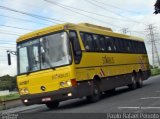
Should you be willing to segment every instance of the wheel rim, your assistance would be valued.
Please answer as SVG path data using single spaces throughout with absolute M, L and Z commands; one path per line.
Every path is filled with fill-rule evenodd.
M 142 85 L 142 82 L 143 84 L 141 77 L 139 80 L 140 85 Z
M 132 78 L 132 83 L 135 84 L 136 84 L 135 78 L 133 76 Z
M 94 89 L 94 95 L 98 95 L 98 91 L 99 93 L 97 86 L 95 86 Z
M 143 81 L 141 77 L 139 79 L 139 86 L 141 87 L 143 85 Z

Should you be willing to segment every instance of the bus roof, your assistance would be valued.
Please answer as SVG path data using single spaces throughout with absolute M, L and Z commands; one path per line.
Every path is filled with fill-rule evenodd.
M 138 37 L 132 36 L 127 35 L 113 32 L 111 28 L 104 27 L 100 26 L 87 23 L 71 24 L 73 23 L 63 23 L 65 24 L 61 24 L 48 27 L 28 33 L 19 37 L 16 42 L 19 42 L 29 39 L 40 36 L 51 33 L 52 32 L 54 32 L 66 29 L 71 29 L 76 30 L 76 29 L 83 32 L 89 32 L 93 33 L 106 35 L 109 36 L 121 38 L 133 40 L 140 41 L 144 42 L 143 41 L 143 39 Z

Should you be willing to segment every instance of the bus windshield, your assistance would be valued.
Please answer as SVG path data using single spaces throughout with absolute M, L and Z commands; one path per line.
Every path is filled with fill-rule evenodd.
M 38 38 L 33 40 L 29 40 L 22 43 L 19 43 L 17 49 L 18 47 L 18 73 L 20 74 L 37 71 L 43 69 L 54 68 L 56 67 L 70 64 L 71 60 L 71 56 L 69 50 L 69 41 L 66 32 L 59 32 L 61 33 L 57 33 L 50 35 Z

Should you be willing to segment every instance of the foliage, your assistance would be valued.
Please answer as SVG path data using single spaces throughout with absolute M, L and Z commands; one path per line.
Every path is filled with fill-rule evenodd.
M 153 69 L 153 66 L 151 64 L 149 65 L 150 69 Z
M 17 77 L 13 76 L 14 77 L 7 75 L 0 77 L 0 90 L 10 90 L 11 91 L 16 89 L 17 87 L 16 82 L 16 78 Z
M 19 93 L 14 93 L 16 94 L 12 94 L 5 96 L 0 96 L 0 102 L 5 101 L 13 100 L 17 99 L 21 98 L 20 97 Z
M 160 69 L 156 68 L 152 69 L 151 70 L 151 75 L 154 76 L 155 75 L 159 75 L 160 73 Z
M 157 0 L 154 6 L 155 6 L 155 12 L 153 13 L 157 14 L 160 13 L 160 0 Z

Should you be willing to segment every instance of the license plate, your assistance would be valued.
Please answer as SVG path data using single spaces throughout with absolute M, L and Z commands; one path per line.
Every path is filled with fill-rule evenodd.
M 51 98 L 49 97 L 45 98 L 42 98 L 42 102 L 46 102 L 51 101 Z

